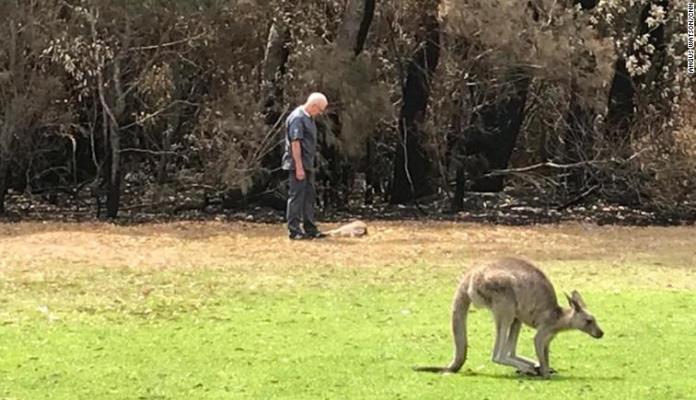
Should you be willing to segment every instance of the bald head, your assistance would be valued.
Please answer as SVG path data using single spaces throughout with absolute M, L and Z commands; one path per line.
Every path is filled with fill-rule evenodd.
M 303 106 L 305 111 L 312 117 L 316 116 L 324 112 L 324 111 L 328 105 L 328 101 L 325 95 L 321 93 L 317 92 L 310 94 Z

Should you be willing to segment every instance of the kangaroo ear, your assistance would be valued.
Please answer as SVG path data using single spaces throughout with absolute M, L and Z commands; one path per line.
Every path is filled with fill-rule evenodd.
M 566 292 L 564 292 L 564 294 L 566 297 L 571 308 L 572 307 L 575 311 L 576 307 L 576 304 L 571 295 L 570 295 Z
M 578 291 L 574 290 L 573 290 L 571 294 L 571 299 L 581 308 L 586 308 L 584 301 Z
M 582 308 L 582 307 L 578 302 L 575 297 L 575 293 L 578 293 L 574 291 L 572 295 L 567 294 L 566 292 L 565 295 L 571 308 L 576 312 L 581 312 Z

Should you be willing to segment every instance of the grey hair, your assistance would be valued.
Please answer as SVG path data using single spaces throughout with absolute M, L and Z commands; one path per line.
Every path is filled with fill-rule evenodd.
M 306 103 L 309 104 L 319 103 L 328 104 L 328 100 L 324 94 L 318 92 L 314 92 L 309 95 Z

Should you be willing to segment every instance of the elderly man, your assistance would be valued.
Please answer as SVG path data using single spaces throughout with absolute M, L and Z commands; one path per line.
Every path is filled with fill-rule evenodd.
M 290 240 L 296 240 L 322 238 L 326 236 L 318 230 L 315 220 L 314 211 L 316 197 L 315 184 L 315 168 L 317 129 L 314 118 L 324 112 L 328 104 L 326 96 L 320 93 L 312 93 L 304 104 L 293 110 L 286 120 L 285 149 L 282 160 L 282 169 L 289 171 L 289 190 L 287 208 L 287 223 Z

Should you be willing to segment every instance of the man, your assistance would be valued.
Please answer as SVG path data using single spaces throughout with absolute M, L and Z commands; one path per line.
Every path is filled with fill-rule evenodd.
M 296 108 L 286 119 L 285 149 L 282 160 L 282 169 L 289 171 L 289 188 L 287 208 L 287 223 L 290 240 L 296 240 L 322 238 L 326 236 L 318 230 L 314 217 L 314 211 L 316 195 L 315 186 L 315 168 L 317 129 L 314 118 L 324 112 L 328 104 L 326 96 L 320 93 L 312 93 L 303 105 Z

